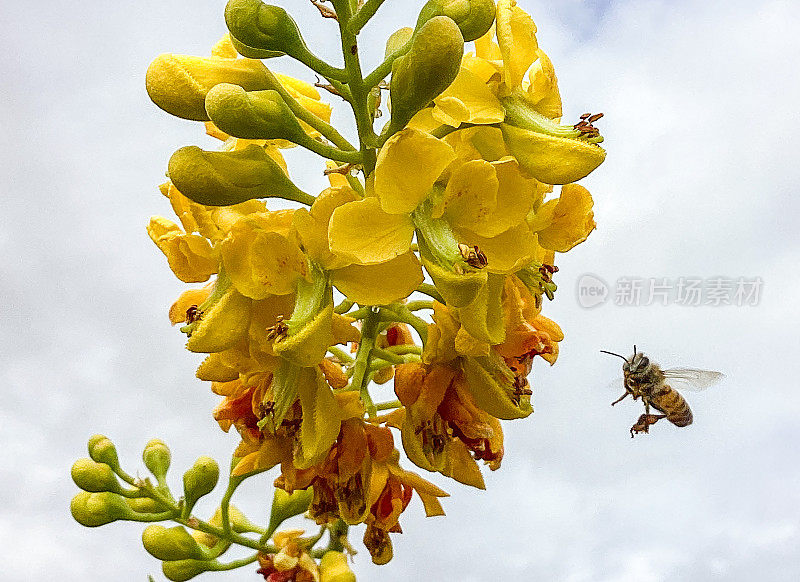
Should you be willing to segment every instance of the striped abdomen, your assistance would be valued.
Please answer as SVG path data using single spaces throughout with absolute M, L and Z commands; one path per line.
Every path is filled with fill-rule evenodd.
M 679 392 L 666 385 L 664 385 L 652 394 L 651 399 L 651 405 L 666 415 L 667 420 L 679 427 L 689 426 L 693 420 L 693 416 L 690 408 L 687 402 Z

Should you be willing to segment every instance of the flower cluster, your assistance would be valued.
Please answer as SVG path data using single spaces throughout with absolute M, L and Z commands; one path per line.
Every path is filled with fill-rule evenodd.
M 388 39 L 385 62 L 365 77 L 361 71 L 356 35 L 383 2 L 368 0 L 356 12 L 349 0 L 331 0 L 332 8 L 315 2 L 322 15 L 339 21 L 345 67 L 333 67 L 309 51 L 294 20 L 283 9 L 254 0 L 230 0 L 224 14 L 230 32 L 204 57 L 168 54 L 158 57 L 147 71 L 147 90 L 157 106 L 178 117 L 204 122 L 206 132 L 222 142 L 215 152 L 190 146 L 179 149 L 168 162 L 168 182 L 160 187 L 178 218 L 153 217 L 146 229 L 179 280 L 191 284 L 170 307 L 169 318 L 187 338 L 186 349 L 206 355 L 196 372 L 222 400 L 212 414 L 224 432 L 234 428 L 241 438 L 230 473 L 232 484 L 278 466 L 275 486 L 282 496 L 306 495 L 301 511 L 330 533 L 329 551 L 347 549 L 346 526 L 366 524 L 363 542 L 377 565 L 392 559 L 391 533 L 400 532 L 400 516 L 417 493 L 428 516 L 442 515 L 442 489 L 401 466 L 401 452 L 418 468 L 484 489 L 481 462 L 496 471 L 504 456 L 502 422 L 532 414 L 530 376 L 537 356 L 553 365 L 563 335 L 558 325 L 541 314 L 544 298 L 554 298 L 555 257 L 585 240 L 595 227 L 590 192 L 576 183 L 604 161 L 596 115 L 585 114 L 576 125 L 560 125 L 561 99 L 552 63 L 538 45 L 533 21 L 514 0 L 431 0 L 423 7 L 415 28 L 400 29 Z M 280 522 L 265 529 L 256 555 L 266 580 L 348 580 L 352 573 L 332 556 L 343 576 L 321 574 L 313 544 L 300 531 L 275 529 Z M 317 194 L 306 193 L 293 183 L 282 150 L 298 145 L 318 154 L 329 185 Z M 354 146 L 330 124 L 331 107 L 321 99 L 320 88 L 345 100 L 353 110 L 360 140 Z M 264 60 L 288 54 L 326 79 L 313 85 L 272 71 Z M 387 88 L 389 118 L 380 132 L 374 131 Z M 395 393 L 382 403 L 374 399 L 391 380 Z M 222 533 L 210 540 L 212 548 L 231 527 L 225 504 Z

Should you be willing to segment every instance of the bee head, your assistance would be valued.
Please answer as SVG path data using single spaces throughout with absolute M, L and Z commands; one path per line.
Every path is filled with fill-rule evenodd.
M 623 371 L 627 373 L 635 373 L 644 371 L 650 364 L 649 358 L 642 353 L 637 351 L 635 344 L 634 347 L 634 354 L 629 359 L 619 354 L 603 350 L 601 352 L 618 357 L 624 360 L 623 367 Z

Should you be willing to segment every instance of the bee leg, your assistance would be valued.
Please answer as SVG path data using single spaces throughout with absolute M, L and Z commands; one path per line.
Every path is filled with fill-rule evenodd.
M 663 414 L 659 415 L 647 414 L 647 413 L 641 415 L 635 424 L 630 429 L 632 439 L 636 435 L 634 434 L 642 433 L 649 434 L 649 426 L 653 425 L 659 420 L 667 416 Z
M 626 397 L 630 395 L 630 393 L 629 392 L 625 392 L 622 396 L 610 404 L 613 406 L 625 399 Z

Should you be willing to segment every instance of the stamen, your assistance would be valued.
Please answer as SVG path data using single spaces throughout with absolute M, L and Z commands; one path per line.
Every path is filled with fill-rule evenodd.
M 458 246 L 460 254 L 466 263 L 471 267 L 480 269 L 486 267 L 488 264 L 488 260 L 484 253 L 476 246 L 469 247 L 469 245 L 459 244 Z
M 190 324 L 200 320 L 202 318 L 203 312 L 197 305 L 192 305 L 187 309 L 186 314 L 186 323 Z
M 267 333 L 266 337 L 268 341 L 283 340 L 288 334 L 289 328 L 282 315 L 278 315 L 276 324 L 267 328 Z

